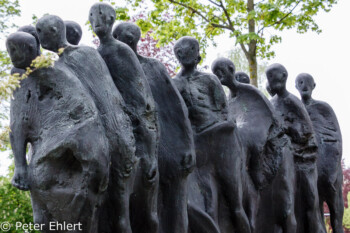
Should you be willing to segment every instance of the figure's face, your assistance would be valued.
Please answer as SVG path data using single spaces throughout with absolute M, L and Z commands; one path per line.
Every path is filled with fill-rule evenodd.
M 238 82 L 248 84 L 250 83 L 250 80 L 248 76 L 241 74 L 236 74 L 235 77 Z
M 269 84 L 270 90 L 273 93 L 281 93 L 282 91 L 286 89 L 286 82 L 287 76 L 286 78 L 286 73 L 283 72 L 283 70 L 278 69 L 275 69 L 268 71 L 266 74 Z
M 222 85 L 230 85 L 228 84 L 232 83 L 233 76 L 233 72 L 229 69 L 228 65 L 223 64 L 219 64 L 212 70 L 215 75 L 217 76 L 220 81 Z
M 72 25 L 67 25 L 66 28 L 66 34 L 67 40 L 70 44 L 74 45 L 78 45 L 80 41 L 82 35 L 81 31 L 77 28 L 76 28 Z
M 311 98 L 312 92 L 315 86 L 315 85 L 314 81 L 310 78 L 306 77 L 303 77 L 299 76 L 296 81 L 296 87 L 300 94 L 302 98 Z
M 115 17 L 112 15 L 114 11 L 114 15 L 115 14 L 114 10 L 112 7 L 112 12 L 107 6 L 99 4 L 96 4 L 91 7 L 89 14 L 89 20 L 91 24 L 93 30 L 96 34 L 99 37 L 103 36 L 109 33 L 111 33 L 112 27 L 115 20 Z
M 268 93 L 269 93 L 272 98 L 276 93 L 272 91 L 269 85 L 269 83 L 266 84 L 266 89 Z
M 39 21 L 36 26 L 36 28 L 39 38 L 41 46 L 46 49 L 54 52 L 58 52 L 59 49 L 62 44 L 62 35 L 63 35 L 65 39 L 65 31 L 61 31 L 63 30 L 57 25 L 58 23 L 52 18 L 46 20 L 41 22 Z
M 130 46 L 131 47 L 137 44 L 139 38 L 138 37 L 137 33 L 134 28 L 130 27 L 127 25 L 119 25 L 113 32 L 113 37 L 118 40 Z
M 33 41 L 8 41 L 6 44 L 7 50 L 10 56 L 10 58 L 15 68 L 24 69 L 27 67 L 30 67 L 32 60 L 34 60 L 37 56 L 37 51 L 36 42 L 34 38 L 33 37 Z
M 187 67 L 191 67 L 196 66 L 199 62 L 200 61 L 199 50 L 198 46 L 194 41 L 188 40 L 183 40 L 175 49 L 175 54 L 182 66 Z

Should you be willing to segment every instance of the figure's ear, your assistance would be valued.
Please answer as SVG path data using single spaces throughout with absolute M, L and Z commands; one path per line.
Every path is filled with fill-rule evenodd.
M 316 83 L 314 83 L 313 90 L 316 86 Z
M 283 79 L 286 80 L 288 75 L 287 74 L 286 72 L 283 72 Z
M 197 64 L 199 64 L 201 60 L 201 56 L 199 55 L 197 59 Z
M 57 27 L 52 27 L 51 30 L 53 33 L 57 33 L 58 30 Z
M 229 69 L 230 73 L 234 74 L 235 72 L 235 70 L 233 66 L 231 65 L 230 64 Z

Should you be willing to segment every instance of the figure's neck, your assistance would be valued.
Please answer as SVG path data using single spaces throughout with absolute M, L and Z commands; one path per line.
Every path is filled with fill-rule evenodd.
M 196 70 L 197 72 L 197 66 L 182 66 L 180 73 L 184 76 L 193 74 Z
M 284 98 L 288 96 L 289 94 L 289 92 L 285 89 L 282 90 L 276 93 L 279 97 Z
M 303 96 L 302 99 L 302 101 L 304 105 L 308 105 L 312 103 L 313 100 L 311 96 Z
M 139 55 L 137 52 L 137 45 L 131 45 L 130 47 L 134 52 L 138 57 Z
M 232 80 L 231 82 L 227 84 L 227 86 L 231 91 L 235 93 L 236 92 L 237 92 L 238 87 L 239 83 L 235 80 L 234 76 L 231 78 L 229 79 Z
M 114 39 L 111 33 L 111 30 L 108 31 L 108 32 L 103 35 L 100 35 L 99 37 L 100 43 L 104 44 L 110 42 L 108 41 L 114 40 Z

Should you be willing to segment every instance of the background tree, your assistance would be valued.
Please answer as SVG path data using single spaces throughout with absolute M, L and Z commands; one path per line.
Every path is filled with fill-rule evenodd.
M 228 52 L 227 57 L 231 60 L 232 60 L 235 66 L 236 70 L 236 72 L 241 71 L 245 72 L 245 73 L 249 74 L 249 64 L 247 61 L 243 52 L 240 48 L 236 47 L 235 47 Z M 266 79 L 265 71 L 268 65 L 267 61 L 261 61 L 258 63 L 257 70 L 257 77 L 258 83 L 257 87 L 262 91 L 267 94 L 268 94 L 265 89 L 265 85 Z
M 298 33 L 304 33 L 310 30 L 318 33 L 322 32 L 313 17 L 320 11 L 330 11 L 331 7 L 338 1 L 336 0 L 232 0 L 149 0 L 154 6 L 148 9 L 148 22 L 141 24 L 146 27 L 142 30 L 147 32 L 150 27 L 154 30 L 154 35 L 160 44 L 166 44 L 179 38 L 186 35 L 191 35 L 196 37 L 200 41 L 203 55 L 209 41 L 213 41 L 215 37 L 224 33 L 228 32 L 233 44 L 238 44 L 248 62 L 251 81 L 253 85 L 258 86 L 258 69 L 257 58 L 268 59 L 274 56 L 274 52 L 271 47 L 277 43 L 281 42 L 282 38 L 278 35 L 278 31 L 295 28 Z M 135 8 L 143 8 L 149 3 L 145 0 L 126 0 Z M 121 19 L 126 16 L 125 8 L 116 8 Z M 163 19 L 166 14 L 172 16 L 165 20 Z

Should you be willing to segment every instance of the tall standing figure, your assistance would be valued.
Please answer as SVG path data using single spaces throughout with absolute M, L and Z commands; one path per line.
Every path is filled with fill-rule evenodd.
M 241 176 L 242 170 L 241 155 L 242 146 L 237 139 L 236 130 L 234 123 L 227 120 L 227 103 L 225 94 L 218 78 L 214 75 L 198 71 L 197 66 L 201 58 L 199 52 L 199 43 L 195 38 L 189 37 L 182 37 L 176 43 L 174 47 L 174 51 L 177 58 L 181 64 L 181 69 L 175 78 L 174 81 L 188 108 L 190 119 L 194 133 L 196 153 L 196 168 L 190 176 L 190 188 L 189 203 L 197 207 L 211 217 L 215 223 L 219 226 L 221 232 L 232 232 L 234 228 L 241 233 L 250 233 L 249 221 L 243 208 L 242 199 L 242 185 Z M 191 229 L 191 233 L 200 232 L 207 232 L 208 229 L 200 229 L 206 224 L 202 223 Z
M 80 81 L 93 100 L 99 112 L 105 130 L 109 145 L 109 155 L 111 159 L 110 173 L 108 189 L 99 214 L 100 221 L 98 233 L 115 232 L 120 232 L 127 233 L 131 232 L 129 221 L 129 202 L 137 160 L 135 153 L 135 140 L 133 135 L 131 122 L 127 114 L 124 112 L 125 104 L 122 97 L 114 84 L 108 69 L 103 59 L 95 49 L 85 46 L 73 46 L 68 43 L 66 37 L 65 25 L 62 19 L 57 16 L 49 15 L 41 18 L 36 25 L 36 28 L 39 36 L 40 42 L 44 48 L 57 53 L 61 48 L 65 50 L 59 54 L 59 58 L 56 64 L 61 64 L 69 69 Z
M 118 88 L 126 104 L 126 109 L 132 122 L 136 143 L 136 154 L 140 159 L 140 166 L 135 185 L 135 189 L 131 204 L 136 207 L 139 215 L 143 216 L 143 220 L 138 219 L 137 224 L 132 226 L 133 232 L 150 233 L 155 233 L 158 229 L 157 206 L 158 180 L 159 182 L 157 150 L 159 134 L 158 133 L 158 126 L 155 103 L 148 83 L 145 75 L 136 55 L 127 45 L 122 42 L 115 40 L 112 35 L 112 28 L 117 14 L 111 5 L 104 3 L 96 3 L 91 8 L 89 14 L 89 19 L 93 30 L 100 39 L 100 44 L 98 51 L 107 65 L 116 87 Z
M 159 126 L 160 134 L 158 156 L 158 161 L 160 180 L 158 206 L 158 212 L 160 228 L 159 233 L 187 233 L 188 229 L 187 206 L 187 176 L 193 169 L 195 165 L 195 155 L 192 129 L 188 116 L 187 108 L 180 94 L 176 88 L 165 67 L 162 63 L 155 59 L 142 56 L 137 53 L 137 45 L 141 35 L 140 28 L 135 24 L 127 22 L 123 22 L 116 26 L 112 33 L 114 37 L 130 46 L 137 56 L 145 73 L 148 82 L 151 88 L 156 105 L 159 119 Z M 143 216 L 134 215 L 135 220 L 138 221 Z
M 317 185 L 317 169 L 316 165 L 317 153 L 317 146 L 311 121 L 307 112 L 300 100 L 286 89 L 286 83 L 288 75 L 286 68 L 282 65 L 277 63 L 269 66 L 266 70 L 266 75 L 268 80 L 271 93 L 275 93 L 275 95 L 271 100 L 273 106 L 280 117 L 284 124 L 284 129 L 291 141 L 294 158 L 296 181 L 295 212 L 297 223 L 297 233 L 325 233 L 325 226 L 319 210 L 319 199 Z
M 300 94 L 304 105 L 309 114 L 311 121 L 313 125 L 318 146 L 318 156 L 317 160 L 318 176 L 318 188 L 320 208 L 321 213 L 323 217 L 323 205 L 325 201 L 329 208 L 332 228 L 334 233 L 343 233 L 342 220 L 343 220 L 344 206 L 342 194 L 342 190 L 343 178 L 341 162 L 342 158 L 342 138 L 340 128 L 335 114 L 331 106 L 325 102 L 313 99 L 312 97 L 312 93 L 316 85 L 312 76 L 306 73 L 302 73 L 297 76 L 295 83 Z

